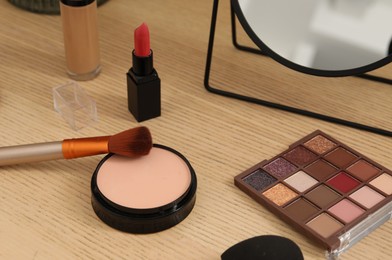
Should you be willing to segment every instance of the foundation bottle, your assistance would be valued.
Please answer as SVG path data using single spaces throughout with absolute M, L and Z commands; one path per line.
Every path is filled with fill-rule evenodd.
M 70 77 L 75 80 L 88 80 L 92 79 L 98 75 L 101 69 L 100 62 L 99 39 L 98 33 L 97 14 L 97 2 L 94 0 L 60 0 L 60 9 L 62 21 L 65 53 L 67 72 Z

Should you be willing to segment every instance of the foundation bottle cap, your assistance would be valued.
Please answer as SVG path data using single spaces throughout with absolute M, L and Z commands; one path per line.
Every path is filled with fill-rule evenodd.
M 96 1 L 94 0 L 61 0 L 61 1 L 64 5 L 73 6 L 85 6 L 90 4 Z

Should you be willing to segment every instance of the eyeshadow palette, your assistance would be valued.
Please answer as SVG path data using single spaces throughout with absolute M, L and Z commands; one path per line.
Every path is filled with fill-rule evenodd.
M 289 149 L 270 159 L 261 162 L 235 177 L 235 185 L 251 197 L 297 229 L 297 230 L 323 245 L 328 250 L 329 254 L 337 256 L 390 218 L 392 214 L 392 172 L 384 167 L 350 148 L 324 133 L 318 130 L 291 145 Z

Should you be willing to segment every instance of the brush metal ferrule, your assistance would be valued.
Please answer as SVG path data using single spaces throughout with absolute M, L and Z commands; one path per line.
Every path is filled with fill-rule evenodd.
M 63 155 L 65 159 L 69 159 L 89 156 L 101 154 L 108 153 L 109 149 L 108 148 L 108 144 L 110 136 L 103 136 L 99 137 L 84 138 L 72 139 L 65 139 L 62 143 L 62 147 Z

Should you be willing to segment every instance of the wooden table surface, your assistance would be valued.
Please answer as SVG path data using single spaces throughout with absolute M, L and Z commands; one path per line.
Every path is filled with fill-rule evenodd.
M 203 83 L 212 6 L 212 1 L 143 0 L 113 0 L 99 7 L 99 26 L 102 61 L 102 72 L 96 79 L 79 83 L 97 103 L 99 122 L 75 132 L 53 109 L 52 88 L 69 80 L 66 73 L 60 16 L 35 14 L 16 8 L 7 1 L 0 1 L 0 146 L 53 141 L 76 137 L 109 135 L 140 125 L 127 110 L 125 74 L 131 65 L 131 53 L 133 46 L 133 30 L 144 21 L 149 25 L 155 65 L 162 82 L 162 116 L 140 124 L 150 128 L 155 142 L 172 147 L 186 156 L 195 169 L 198 179 L 197 201 L 192 213 L 181 223 L 166 231 L 145 235 L 128 234 L 112 229 L 98 219 L 92 209 L 90 199 L 90 178 L 102 156 L 0 167 L 0 259 L 218 259 L 225 250 L 239 241 L 255 236 L 273 234 L 288 237 L 300 246 L 306 259 L 324 259 L 324 250 L 279 219 L 234 186 L 233 178 L 246 169 L 285 150 L 292 143 L 316 129 L 324 131 L 388 168 L 392 168 L 391 152 L 392 138 L 386 137 L 215 95 L 205 90 Z M 391 88 L 358 78 L 328 79 L 310 76 L 292 71 L 269 59 L 238 51 L 231 46 L 228 1 L 221 1 L 218 22 L 211 83 L 223 88 L 241 91 L 306 108 L 312 107 L 323 112 L 392 129 Z M 341 259 L 388 259 L 392 254 L 392 222 L 390 221 L 365 238 L 343 255 Z M 388 66 L 374 73 L 391 76 L 392 68 Z M 239 37 L 245 42 L 250 42 L 240 33 Z

